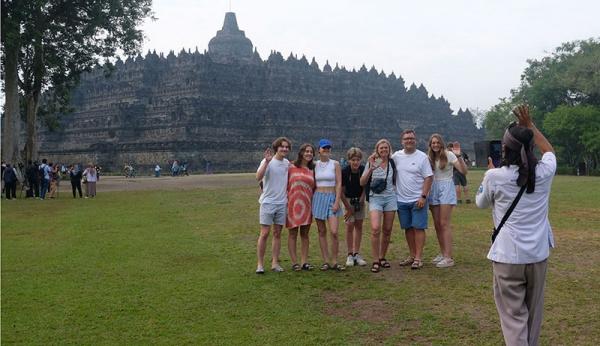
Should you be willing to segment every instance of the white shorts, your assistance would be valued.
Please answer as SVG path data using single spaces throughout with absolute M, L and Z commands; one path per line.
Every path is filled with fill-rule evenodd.
M 432 186 L 430 193 L 428 197 L 428 201 L 429 205 L 457 205 L 457 200 L 455 186 L 453 181 L 449 179 L 450 180 L 434 180 Z

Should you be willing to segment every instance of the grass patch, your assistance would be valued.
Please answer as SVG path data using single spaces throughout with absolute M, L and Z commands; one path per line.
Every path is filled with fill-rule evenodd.
M 286 273 L 254 275 L 258 209 L 256 186 L 249 187 L 216 186 L 184 191 L 99 192 L 99 197 L 92 200 L 74 200 L 66 197 L 51 201 L 23 200 L 2 202 L 2 283 L 2 343 L 41 344 L 329 344 L 349 345 L 376 344 L 458 344 L 495 345 L 503 343 L 492 295 L 490 263 L 485 259 L 488 249 L 492 212 L 463 204 L 455 210 L 453 220 L 456 267 L 440 270 L 427 263 L 423 270 L 415 272 L 397 266 L 397 262 L 407 254 L 406 246 L 396 219 L 390 253 L 393 268 L 373 276 L 366 268 L 350 268 L 345 272 L 291 272 L 284 234 L 282 258 Z M 553 186 L 550 217 L 558 247 L 551 253 L 547 280 L 545 313 L 541 344 L 595 344 L 600 338 L 600 276 L 598 271 L 600 260 L 600 178 L 557 176 Z M 429 259 L 438 253 L 434 232 L 428 232 L 425 258 Z M 315 225 L 311 230 L 311 262 L 320 264 Z M 470 172 L 471 191 L 475 191 L 483 172 Z M 369 258 L 369 236 L 364 231 L 362 251 Z M 345 251 L 345 241 L 341 231 L 340 262 Z

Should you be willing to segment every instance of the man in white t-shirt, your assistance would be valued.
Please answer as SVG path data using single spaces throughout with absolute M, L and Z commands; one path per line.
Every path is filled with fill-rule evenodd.
M 425 231 L 428 217 L 427 198 L 430 191 L 433 179 L 433 173 L 427 155 L 423 152 L 416 149 L 416 134 L 414 130 L 408 129 L 402 132 L 401 137 L 403 150 L 397 151 L 391 156 L 395 163 L 397 169 L 396 184 L 396 191 L 398 214 L 401 226 L 404 230 L 410 253 L 408 257 L 399 264 L 403 266 L 411 265 L 411 269 L 419 269 L 423 266 L 422 255 L 425 242 Z
M 256 274 L 264 274 L 264 268 L 263 261 L 267 242 L 271 227 L 273 224 L 272 258 L 271 269 L 276 272 L 282 272 L 283 270 L 279 263 L 279 258 L 281 243 L 281 230 L 286 221 L 287 201 L 287 185 L 289 162 L 286 158 L 291 148 L 291 144 L 290 140 L 284 137 L 279 137 L 272 144 L 272 148 L 267 148 L 264 153 L 264 159 L 262 160 L 256 173 L 256 179 L 262 182 L 262 193 L 259 199 L 260 207 L 259 221 L 260 223 L 260 233 L 257 244 L 257 265 Z
M 519 192 L 520 188 L 527 188 L 499 231 L 491 247 L 487 257 L 492 261 L 494 298 L 500 318 L 504 338 L 507 345 L 538 345 L 541 326 L 545 279 L 549 249 L 554 246 L 553 234 L 548 218 L 550 188 L 556 169 L 556 159 L 552 146 L 531 121 L 527 106 L 519 106 L 513 112 L 519 120 L 518 126 L 514 123 L 506 130 L 503 140 L 503 162 L 501 168 L 494 168 L 491 162 L 476 196 L 476 205 L 481 208 L 491 206 L 493 221 L 496 229 Z M 538 162 L 532 151 L 534 142 L 542 152 L 542 159 Z

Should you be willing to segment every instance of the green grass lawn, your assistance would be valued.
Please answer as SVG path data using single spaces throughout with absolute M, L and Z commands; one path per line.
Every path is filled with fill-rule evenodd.
M 292 272 L 286 247 L 287 231 L 283 232 L 282 257 L 286 272 L 279 274 L 268 272 L 263 276 L 254 275 L 258 217 L 257 188 L 198 188 L 187 192 L 152 191 L 99 193 L 98 199 L 78 199 L 2 201 L 1 241 L 2 298 L 1 335 L 3 344 L 333 344 L 343 345 L 382 344 L 502 345 L 502 336 L 492 296 L 491 266 L 486 257 L 491 227 L 491 210 L 479 210 L 473 205 L 462 205 L 455 210 L 453 220 L 456 267 L 438 270 L 428 262 L 438 251 L 433 229 L 428 234 L 425 268 L 417 272 L 397 266 L 398 261 L 406 256 L 406 245 L 396 220 L 389 259 L 394 263 L 392 269 L 376 274 L 369 273 L 368 267 L 350 268 L 345 272 Z M 557 176 L 553 186 L 550 217 L 557 245 L 549 260 L 544 321 L 541 342 L 546 345 L 595 345 L 600 336 L 600 178 Z M 311 230 L 311 263 L 320 264 L 315 225 Z M 369 259 L 368 221 L 363 236 L 363 254 Z M 482 172 L 473 172 L 469 175 L 473 192 L 481 179 Z M 340 262 L 346 250 L 343 235 L 340 242 Z

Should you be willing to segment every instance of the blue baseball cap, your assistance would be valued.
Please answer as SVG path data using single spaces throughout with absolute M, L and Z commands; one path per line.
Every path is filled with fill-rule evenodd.
M 319 148 L 330 147 L 332 147 L 332 142 L 330 140 L 326 139 L 321 139 L 319 142 Z

